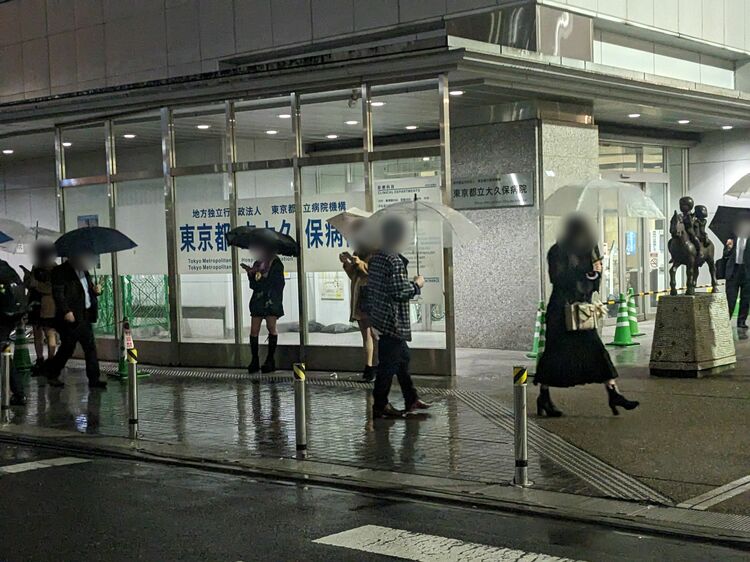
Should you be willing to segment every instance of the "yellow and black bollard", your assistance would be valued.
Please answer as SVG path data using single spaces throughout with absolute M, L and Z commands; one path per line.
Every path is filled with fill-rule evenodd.
M 515 470 L 512 484 L 516 486 L 527 487 L 533 483 L 528 480 L 528 454 L 527 431 L 527 399 L 526 392 L 528 372 L 525 366 L 514 366 L 513 371 L 514 397 L 514 433 L 515 455 Z
M 12 353 L 9 345 L 3 349 L 1 358 L 2 364 L 0 370 L 0 374 L 2 378 L 0 386 L 1 396 L 1 402 L 0 415 L 2 423 L 6 424 L 10 422 L 10 398 L 11 392 L 10 383 L 11 369 Z
M 127 349 L 128 371 L 128 389 L 129 435 L 130 439 L 138 439 L 138 387 L 137 366 L 138 362 L 137 357 L 137 351 L 133 348 Z
M 306 395 L 305 391 L 306 375 L 304 363 L 297 363 L 293 364 L 294 384 L 295 425 L 296 450 L 298 458 L 306 458 L 307 452 L 306 410 Z

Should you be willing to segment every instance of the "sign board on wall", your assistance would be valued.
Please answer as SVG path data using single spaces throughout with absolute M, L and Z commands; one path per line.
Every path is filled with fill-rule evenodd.
M 530 206 L 534 206 L 534 176 L 530 173 L 511 173 L 491 177 L 469 178 L 458 178 L 453 180 L 453 205 L 455 209 L 464 210 Z
M 231 273 L 231 252 L 225 237 L 230 228 L 230 211 L 223 200 L 216 204 L 209 202 L 199 205 L 192 203 L 178 205 L 177 213 L 178 235 L 178 271 L 182 274 L 196 273 L 213 274 Z M 310 272 L 342 270 L 338 255 L 349 246 L 341 234 L 327 223 L 327 219 L 351 207 L 365 208 L 364 192 L 356 193 L 320 195 L 305 198 L 303 204 L 303 233 L 300 241 L 305 255 L 306 270 Z M 294 198 L 289 197 L 266 197 L 238 200 L 237 224 L 272 228 L 297 239 Z M 296 271 L 296 259 L 287 257 L 282 257 L 286 271 Z M 241 263 L 252 263 L 254 258 L 248 251 L 240 250 Z

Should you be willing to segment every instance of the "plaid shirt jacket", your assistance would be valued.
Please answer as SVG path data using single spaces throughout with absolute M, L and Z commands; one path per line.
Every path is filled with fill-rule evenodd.
M 405 341 L 411 341 L 411 329 L 409 301 L 421 292 L 418 286 L 408 279 L 407 267 L 408 261 L 404 257 L 394 253 L 388 253 L 381 250 L 374 254 L 370 259 L 368 273 L 368 314 L 371 324 L 381 335 L 393 337 Z

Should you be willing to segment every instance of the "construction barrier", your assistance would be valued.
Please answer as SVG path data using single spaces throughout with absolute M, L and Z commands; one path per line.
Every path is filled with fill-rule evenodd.
M 645 335 L 644 333 L 640 331 L 638 323 L 638 311 L 637 306 L 635 301 L 635 297 L 634 290 L 631 288 L 629 291 L 628 306 L 628 316 L 630 327 L 631 337 L 639 337 Z
M 26 334 L 26 330 L 25 325 L 19 324 L 14 333 L 13 339 L 14 345 L 13 360 L 16 371 L 19 375 L 27 376 L 31 374 L 33 369 L 30 352 L 31 343 Z

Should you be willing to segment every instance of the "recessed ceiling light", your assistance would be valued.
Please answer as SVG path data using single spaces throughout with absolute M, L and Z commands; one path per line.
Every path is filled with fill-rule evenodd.
M 72 146 L 72 142 L 64 142 L 63 141 L 62 146 L 67 148 Z
M 275 135 L 279 132 L 276 130 L 268 130 L 267 129 L 266 134 L 271 135 Z
M 381 107 L 385 105 L 385 102 L 379 101 L 375 101 L 371 102 L 371 104 L 372 107 Z
M 448 93 L 452 96 L 460 96 L 464 94 L 464 91 L 462 90 L 452 90 Z
M 690 122 L 690 120 L 686 119 L 685 119 L 678 120 L 678 123 L 681 124 L 689 124 Z
M 421 159 L 424 161 L 429 161 L 430 159 L 430 157 L 426 157 L 428 156 L 424 157 Z
M 407 130 L 415 130 L 419 127 L 415 125 L 409 125 L 404 128 Z
M 6 155 L 10 155 L 14 153 L 14 150 L 10 149 L 4 149 L 3 148 L 2 153 Z
M 136 138 L 136 135 L 134 134 L 123 134 L 123 138 L 128 139 L 132 139 Z
M 349 120 L 344 123 L 347 125 L 353 126 L 359 124 L 359 122 L 355 120 Z
M 196 128 L 202 130 L 206 130 L 211 128 L 211 125 L 207 124 L 200 124 L 196 126 Z
M 725 130 L 729 130 L 733 129 L 733 126 L 731 125 L 725 125 L 721 127 L 723 128 L 721 129 Z
M 291 115 L 289 114 L 283 113 L 285 114 L 279 114 L 278 117 L 282 119 L 290 119 L 291 117 Z
M 334 134 L 329 134 L 325 136 L 327 137 L 325 138 L 330 139 L 337 139 L 338 137 L 338 135 Z
M 639 113 L 632 113 L 628 115 L 629 118 L 636 119 L 640 117 L 642 115 Z

